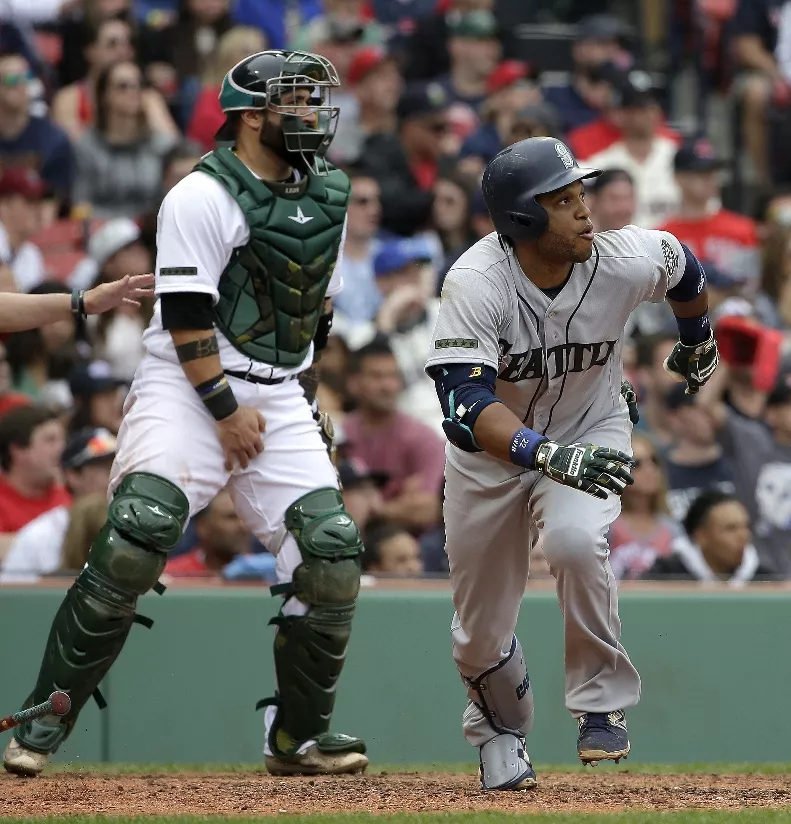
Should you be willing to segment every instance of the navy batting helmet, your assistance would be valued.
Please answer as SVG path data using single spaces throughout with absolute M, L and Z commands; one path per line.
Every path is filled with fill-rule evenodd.
M 488 164 L 484 172 L 482 184 L 483 194 L 496 231 L 514 241 L 531 241 L 537 239 L 547 228 L 548 214 L 536 201 L 537 196 L 560 189 L 576 181 L 595 177 L 601 174 L 601 170 L 581 168 L 568 148 L 562 141 L 549 137 L 534 137 L 517 142 L 498 153 Z

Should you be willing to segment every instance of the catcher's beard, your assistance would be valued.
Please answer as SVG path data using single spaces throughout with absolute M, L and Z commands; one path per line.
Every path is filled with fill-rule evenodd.
M 285 137 L 281 126 L 275 126 L 267 116 L 259 133 L 259 138 L 261 145 L 273 152 L 281 159 L 304 175 L 309 171 L 308 165 L 305 159 L 301 153 L 288 150 L 285 144 Z

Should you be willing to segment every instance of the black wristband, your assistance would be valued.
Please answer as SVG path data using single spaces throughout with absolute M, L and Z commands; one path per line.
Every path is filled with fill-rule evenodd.
M 320 316 L 314 338 L 314 351 L 318 353 L 325 349 L 327 345 L 333 321 L 333 310 Z
M 87 318 L 87 314 L 84 300 L 85 290 L 72 289 L 71 298 L 71 310 L 73 314 L 84 319 Z
M 214 419 L 220 421 L 234 413 L 238 407 L 238 403 L 224 374 L 221 374 L 194 387 L 197 393 Z

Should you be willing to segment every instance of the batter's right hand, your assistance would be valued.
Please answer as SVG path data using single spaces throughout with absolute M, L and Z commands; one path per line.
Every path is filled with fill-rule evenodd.
M 613 449 L 598 447 L 591 444 L 575 444 L 564 446 L 552 441 L 545 441 L 539 445 L 536 451 L 536 468 L 558 483 L 578 489 L 600 499 L 606 499 L 608 491 L 620 496 L 625 487 L 634 483 L 629 471 L 634 465 L 634 460 L 624 453 Z
M 217 423 L 219 438 L 225 458 L 225 469 L 229 472 L 233 470 L 237 462 L 242 469 L 247 468 L 250 461 L 263 451 L 263 445 L 262 434 L 265 430 L 265 420 L 260 412 L 250 407 L 240 405 L 235 412 Z

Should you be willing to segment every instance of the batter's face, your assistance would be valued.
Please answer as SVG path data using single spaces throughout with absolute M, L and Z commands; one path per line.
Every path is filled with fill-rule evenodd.
M 558 262 L 579 263 L 587 261 L 591 257 L 593 250 L 594 231 L 590 210 L 586 204 L 584 186 L 580 180 L 562 189 L 537 197 L 538 204 L 544 208 L 549 218 L 547 230 L 540 236 L 536 243 L 536 249 L 544 259 Z

